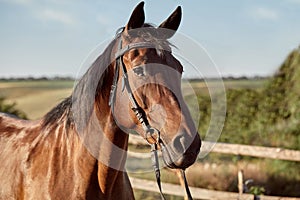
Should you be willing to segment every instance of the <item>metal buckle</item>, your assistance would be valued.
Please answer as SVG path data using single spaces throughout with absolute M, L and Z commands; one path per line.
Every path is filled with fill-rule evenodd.
M 156 129 L 152 127 L 150 127 L 146 130 L 145 139 L 150 146 L 152 146 L 152 144 L 159 144 L 160 138 L 160 134 L 159 130 Z

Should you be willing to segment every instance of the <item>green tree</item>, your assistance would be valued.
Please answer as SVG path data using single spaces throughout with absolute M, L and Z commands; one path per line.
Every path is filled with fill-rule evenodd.
M 27 119 L 27 117 L 25 113 L 16 108 L 16 103 L 7 103 L 6 104 L 5 99 L 4 97 L 0 97 L 0 112 L 2 112 L 14 115 L 18 117 L 23 119 Z

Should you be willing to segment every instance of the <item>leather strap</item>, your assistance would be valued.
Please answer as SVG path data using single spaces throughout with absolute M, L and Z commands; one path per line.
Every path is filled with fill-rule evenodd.
M 127 72 L 125 65 L 124 65 L 122 57 L 124 53 L 125 53 L 131 49 L 136 48 L 155 48 L 153 44 L 148 42 L 135 43 L 127 45 L 126 47 L 122 48 L 122 40 L 123 39 L 119 38 L 118 51 L 116 54 L 116 60 L 115 73 L 112 86 L 111 87 L 110 95 L 109 100 L 109 104 L 112 108 L 113 109 L 114 108 L 115 96 L 116 96 L 117 84 L 119 76 L 119 70 L 123 71 L 122 72 L 122 80 L 132 106 L 132 109 L 134 112 L 146 133 L 145 137 L 148 143 L 150 142 L 147 138 L 147 134 L 150 134 L 151 137 L 153 137 L 153 134 L 156 134 L 157 142 L 159 139 L 159 131 L 156 129 L 150 126 L 145 113 L 143 109 L 139 106 L 134 96 L 129 83 Z
M 137 43 L 131 43 L 122 48 L 121 48 L 116 52 L 115 57 L 116 59 L 124 55 L 124 54 L 132 49 L 145 48 L 153 48 L 157 49 L 158 48 L 160 50 L 164 50 L 164 48 L 162 48 L 159 46 L 154 45 L 153 43 L 147 42 L 141 42 Z M 120 40 L 121 41 L 122 41 L 121 37 Z
M 157 152 L 157 144 L 152 144 L 151 147 L 151 158 L 152 164 L 155 174 L 157 184 L 160 192 L 161 198 L 163 200 L 165 200 L 165 197 L 162 192 L 161 184 L 160 171 L 159 166 L 159 162 Z
M 189 200 L 193 200 L 192 196 L 189 189 L 188 183 L 186 178 L 185 171 L 183 170 L 181 170 L 182 178 L 183 176 L 185 188 L 188 199 Z

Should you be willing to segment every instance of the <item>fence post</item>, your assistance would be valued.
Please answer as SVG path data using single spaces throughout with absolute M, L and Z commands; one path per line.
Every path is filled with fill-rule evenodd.
M 239 170 L 238 173 L 238 187 L 239 195 L 239 199 L 242 199 L 241 196 L 242 198 L 244 186 L 243 181 L 244 183 L 243 178 L 243 170 Z

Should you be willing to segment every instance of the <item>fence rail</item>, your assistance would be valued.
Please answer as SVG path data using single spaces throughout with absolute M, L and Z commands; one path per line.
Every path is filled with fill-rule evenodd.
M 256 146 L 248 145 L 234 144 L 220 143 L 216 143 L 212 149 L 211 152 L 227 154 L 239 155 L 266 158 L 285 160 L 294 161 L 300 161 L 300 151 L 286 149 L 280 148 L 268 147 Z M 130 144 L 139 145 L 147 145 L 147 144 L 144 139 L 139 136 L 134 135 L 130 135 L 129 142 Z M 142 153 L 137 153 L 133 152 L 128 154 L 136 157 L 145 158 L 150 157 L 150 153 L 149 155 Z M 203 141 L 202 146 L 206 147 L 206 145 L 210 146 L 214 144 L 209 142 Z
M 191 195 L 192 193 L 193 198 L 198 199 L 204 199 L 225 200 L 223 199 L 230 200 L 253 200 L 255 199 L 255 195 L 249 194 L 243 194 L 241 195 L 237 193 L 231 192 L 218 191 L 205 189 L 193 187 L 190 187 Z M 158 188 L 155 181 L 150 181 L 131 177 L 130 180 L 133 188 L 152 192 L 159 192 Z M 181 196 L 185 196 L 185 192 L 183 188 L 181 186 L 174 184 L 167 183 L 163 183 L 162 186 L 164 195 L 165 194 Z M 300 198 L 286 197 L 266 196 L 262 195 L 261 197 L 260 195 L 260 200 L 300 200 Z
M 232 144 L 220 143 L 216 143 L 212 151 L 212 152 L 219 153 L 250 156 L 265 158 L 278 159 L 283 160 L 296 161 L 300 161 L 300 151 L 292 150 L 287 149 L 270 147 L 254 146 L 248 145 Z

